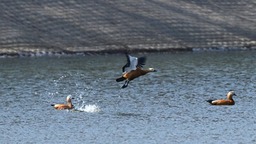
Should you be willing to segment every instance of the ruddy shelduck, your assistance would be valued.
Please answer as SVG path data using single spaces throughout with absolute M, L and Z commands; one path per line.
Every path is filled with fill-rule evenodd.
M 227 94 L 227 99 L 212 100 L 207 100 L 207 102 L 208 102 L 212 105 L 234 105 L 235 103 L 234 99 L 233 101 L 233 96 L 237 96 L 236 95 L 234 91 L 229 91 Z
M 128 86 L 129 82 L 136 78 L 137 78 L 150 72 L 156 72 L 156 70 L 154 68 L 142 69 L 143 65 L 145 65 L 146 57 L 139 57 L 139 58 L 131 56 L 127 54 L 126 53 L 127 61 L 127 62 L 122 68 L 123 73 L 121 77 L 116 79 L 117 83 L 125 80 L 124 86 L 123 84 L 122 88 L 126 88 Z
M 66 101 L 68 103 L 64 104 L 54 104 L 50 105 L 52 106 L 56 109 L 58 110 L 73 109 L 74 107 L 72 103 L 71 99 L 74 99 L 70 96 L 71 95 L 67 96 Z

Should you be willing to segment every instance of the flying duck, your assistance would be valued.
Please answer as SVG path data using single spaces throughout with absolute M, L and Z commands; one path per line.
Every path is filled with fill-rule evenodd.
M 234 105 L 235 103 L 235 102 L 232 97 L 237 95 L 235 93 L 234 91 L 229 91 L 227 94 L 227 99 L 212 100 L 207 100 L 207 102 L 208 102 L 212 105 Z
M 55 109 L 60 110 L 69 109 L 73 109 L 74 107 L 72 104 L 71 99 L 73 99 L 70 94 L 68 97 L 67 95 L 66 102 L 68 103 L 64 104 L 52 104 L 51 107 L 52 105 Z
M 117 82 L 120 82 L 125 80 L 125 82 L 122 88 L 126 88 L 128 86 L 129 82 L 136 78 L 146 74 L 150 72 L 156 72 L 156 70 L 154 68 L 142 69 L 143 65 L 145 65 L 146 57 L 139 57 L 139 58 L 131 56 L 131 55 L 126 54 L 127 62 L 122 68 L 123 73 L 121 77 L 116 79 Z

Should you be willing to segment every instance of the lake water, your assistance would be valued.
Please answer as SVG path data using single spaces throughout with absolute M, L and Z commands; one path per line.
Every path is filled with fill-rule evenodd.
M 148 74 L 131 82 L 127 88 L 121 89 L 123 82 L 118 83 L 114 80 L 121 75 L 121 68 L 126 62 L 125 55 L 109 55 L 45 57 L 15 58 L 0 58 L 0 79 L 1 83 L 0 94 L 1 99 L 0 112 L 0 142 L 4 144 L 21 143 L 69 143 L 136 144 L 140 143 L 144 144 L 197 143 L 256 143 L 256 108 L 255 104 L 256 88 L 256 51 L 230 51 L 228 52 L 200 52 L 166 53 L 136 54 L 134 56 L 147 55 L 147 61 L 145 67 L 154 67 L 158 72 Z M 225 98 L 228 90 L 234 90 L 238 95 L 233 98 L 237 103 L 233 106 L 211 106 L 205 100 L 213 98 Z M 77 111 L 58 111 L 49 106 L 53 103 L 63 103 L 67 95 L 71 95 L 75 98 L 73 102 Z

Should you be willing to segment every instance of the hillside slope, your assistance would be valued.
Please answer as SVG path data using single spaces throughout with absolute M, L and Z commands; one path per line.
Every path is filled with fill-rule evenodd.
M 62 52 L 70 53 L 75 52 L 115 52 L 129 50 L 153 51 L 170 50 L 189 50 L 192 48 L 219 48 L 217 47 L 230 48 L 245 47 L 249 48 L 256 45 L 256 1 L 252 0 L 158 0 L 137 0 L 122 1 L 113 0 L 111 1 L 99 0 L 30 0 L 26 1 L 12 0 L 3 0 L 0 4 L 0 53 L 5 54 L 25 53 Z

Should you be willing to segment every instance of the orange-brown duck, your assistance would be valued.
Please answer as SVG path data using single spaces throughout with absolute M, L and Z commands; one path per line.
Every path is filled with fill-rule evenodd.
M 123 84 L 122 88 L 126 88 L 128 86 L 129 82 L 136 78 L 137 78 L 150 72 L 156 72 L 156 70 L 154 68 L 142 69 L 143 65 L 145 65 L 146 57 L 139 57 L 139 58 L 131 56 L 127 54 L 126 53 L 127 61 L 127 62 L 122 68 L 123 73 L 121 77 L 116 79 L 117 83 L 125 80 L 124 86 Z
M 235 103 L 234 99 L 233 101 L 233 96 L 237 96 L 236 95 L 234 91 L 229 91 L 227 94 L 227 99 L 212 100 L 207 100 L 207 102 L 208 102 L 212 105 L 234 105 Z
M 64 104 L 52 104 L 51 106 L 55 107 L 54 108 L 58 110 L 73 109 L 74 107 L 72 104 L 71 98 L 72 100 L 73 98 L 72 99 L 70 95 L 68 97 L 67 95 L 66 102 L 68 103 Z

